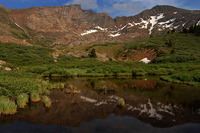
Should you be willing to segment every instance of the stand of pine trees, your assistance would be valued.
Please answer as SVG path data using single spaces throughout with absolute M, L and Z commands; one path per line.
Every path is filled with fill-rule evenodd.
M 185 27 L 183 27 L 182 33 L 192 33 L 196 36 L 200 36 L 200 25 L 192 25 L 192 27 L 191 25 L 189 29 Z

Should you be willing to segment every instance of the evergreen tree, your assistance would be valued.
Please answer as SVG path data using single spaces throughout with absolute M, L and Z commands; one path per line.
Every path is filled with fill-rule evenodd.
M 200 25 L 199 25 L 195 27 L 195 34 L 194 32 L 195 36 L 200 36 Z
M 189 29 L 188 29 L 185 27 L 183 27 L 182 33 L 192 33 L 196 36 L 200 36 L 200 25 L 191 25 Z
M 187 28 L 185 27 L 183 27 L 182 33 L 188 33 L 189 32 Z
M 173 47 L 174 46 L 174 42 L 173 44 L 172 39 L 170 39 L 164 43 L 169 47 Z
M 189 29 L 189 33 L 194 33 L 194 26 L 192 24 Z
M 170 31 L 172 32 L 170 33 L 175 33 L 177 31 L 174 29 Z
M 196 33 L 197 27 L 197 25 L 195 25 L 194 28 L 194 33 Z
M 89 56 L 89 57 L 96 58 L 97 57 L 95 49 L 93 48 L 90 53 Z

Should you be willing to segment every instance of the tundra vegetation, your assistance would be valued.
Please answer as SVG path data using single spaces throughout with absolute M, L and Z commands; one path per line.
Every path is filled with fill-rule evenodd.
M 1 96 L 0 99 L 0 114 L 4 114 L 9 115 L 7 114 L 12 114 L 16 113 L 17 109 L 17 106 L 14 101 L 10 100 L 9 97 L 3 96 Z
M 42 99 L 43 103 L 44 101 L 45 107 L 50 108 L 52 103 L 51 99 L 47 96 L 43 96 Z
M 29 100 L 29 98 L 28 94 L 24 93 L 23 93 L 18 96 L 16 102 L 17 100 L 17 106 L 18 104 L 19 108 L 25 108 L 25 107 Z
M 82 57 L 67 56 L 64 52 L 58 56 L 56 63 L 51 55 L 56 49 L 46 48 L 38 45 L 28 46 L 11 43 L 0 43 L 0 59 L 7 63 L 0 66 L 0 91 L 0 113 L 5 114 L 14 114 L 17 110 L 17 106 L 20 108 L 24 108 L 29 100 L 29 99 L 34 102 L 42 100 L 45 104 L 46 107 L 51 107 L 51 100 L 47 97 L 52 89 L 58 89 L 65 88 L 64 84 L 60 83 L 50 83 L 49 81 L 45 81 L 42 77 L 62 76 L 66 77 L 83 76 L 135 76 L 156 75 L 160 76 L 160 79 L 170 82 L 184 83 L 200 86 L 200 37 L 191 33 L 187 33 L 174 33 L 150 38 L 145 40 L 127 43 L 123 43 L 123 50 L 129 52 L 133 50 L 138 50 L 148 48 L 155 49 L 157 53 L 157 58 L 148 64 L 140 62 L 126 61 L 128 62 L 120 61 L 108 61 L 104 62 L 97 59 L 95 51 L 97 47 L 107 50 L 111 47 L 113 48 L 118 47 L 118 43 L 99 44 L 85 46 L 84 52 L 91 50 L 90 54 L 86 57 L 82 58 Z M 74 87 L 66 89 L 66 92 L 81 93 Z M 115 56 L 111 59 L 117 59 L 118 53 L 123 52 L 119 50 L 115 50 Z M 98 90 L 108 92 L 110 88 L 103 87 Z M 6 67 L 12 68 L 12 71 L 6 71 L 1 68 Z
M 35 92 L 32 92 L 30 96 L 31 101 L 34 102 L 39 102 L 41 99 L 39 93 Z

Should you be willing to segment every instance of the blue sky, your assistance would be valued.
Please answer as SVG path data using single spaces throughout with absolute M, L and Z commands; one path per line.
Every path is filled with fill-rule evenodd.
M 75 4 L 81 4 L 83 9 L 88 10 L 92 10 L 98 13 L 107 12 L 111 17 L 115 18 L 117 16 L 132 16 L 137 14 L 146 9 L 149 9 L 157 5 L 170 5 L 182 8 L 194 10 L 200 10 L 200 0 L 1 0 L 0 2 L 4 7 L 11 8 L 19 9 L 32 7 L 35 6 L 61 6 Z

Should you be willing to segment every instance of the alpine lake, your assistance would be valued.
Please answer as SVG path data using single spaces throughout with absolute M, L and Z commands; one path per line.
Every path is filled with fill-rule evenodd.
M 0 117 L 0 133 L 57 133 L 55 132 L 64 133 L 97 133 L 101 132 L 106 133 L 171 133 L 200 133 L 200 87 L 166 82 L 162 81 L 155 77 L 144 77 L 134 78 L 130 77 L 118 78 L 91 78 L 64 78 L 55 77 L 44 79 L 53 82 L 59 82 L 74 86 L 82 93 L 74 94 L 70 94 L 66 93 L 65 89 L 56 89 L 52 90 L 49 96 L 52 101 L 52 108 L 45 108 L 42 102 L 35 103 L 31 103 L 24 109 L 19 110 L 15 115 L 3 116 Z M 119 108 L 118 103 L 119 99 L 124 99 L 125 106 Z

